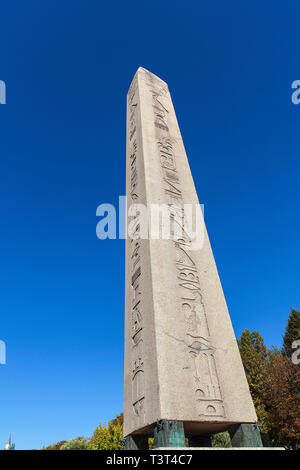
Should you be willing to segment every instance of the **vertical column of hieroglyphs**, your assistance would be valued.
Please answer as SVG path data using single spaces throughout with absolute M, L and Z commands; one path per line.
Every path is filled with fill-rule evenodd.
M 179 131 L 171 134 L 168 123 L 171 113 L 173 113 L 173 122 L 176 119 L 167 85 L 144 69 L 144 82 L 152 96 L 152 101 L 156 141 L 160 160 L 161 178 L 166 202 L 174 224 L 180 224 L 182 234 L 177 239 L 175 229 L 174 250 L 174 264 L 177 274 L 177 283 L 176 290 L 180 304 L 180 314 L 185 318 L 186 331 L 185 338 L 187 359 L 190 363 L 194 384 L 195 403 L 198 416 L 217 417 L 225 418 L 225 411 L 220 389 L 214 354 L 215 350 L 211 342 L 206 313 L 199 282 L 198 269 L 193 255 L 193 251 L 189 250 L 192 241 L 185 230 L 183 213 L 184 203 L 180 181 L 180 176 L 176 164 L 176 141 L 180 138 Z
M 143 320 L 143 309 L 142 286 L 141 280 L 142 276 L 142 261 L 140 231 L 139 223 L 136 217 L 131 223 L 131 235 L 128 240 L 129 246 L 129 250 L 128 259 L 131 283 L 130 294 L 130 312 L 126 313 L 131 315 L 131 350 L 132 366 L 131 370 L 132 378 L 132 404 L 135 427 L 139 427 L 143 425 L 144 421 L 144 402 L 145 398 L 143 344 L 144 327 Z M 128 93 L 127 110 L 127 143 L 128 147 L 127 164 L 127 171 L 129 175 L 129 189 L 127 190 L 128 206 L 141 202 L 141 141 L 138 130 L 139 128 L 139 102 L 137 78 L 135 78 L 132 83 Z

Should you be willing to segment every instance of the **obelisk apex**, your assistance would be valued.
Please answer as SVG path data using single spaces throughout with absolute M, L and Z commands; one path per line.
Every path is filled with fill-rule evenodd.
M 202 246 L 192 250 L 191 241 L 185 234 L 181 237 L 165 239 L 142 236 L 139 216 L 131 216 L 128 224 L 133 228 L 133 235 L 126 240 L 125 355 L 124 435 L 152 435 L 157 422 L 183 423 L 186 436 L 210 434 L 227 429 L 239 423 L 255 423 L 257 419 L 252 401 L 206 229 L 204 225 Z M 179 216 L 179 221 L 186 204 L 196 207 L 199 203 L 168 87 L 164 81 L 142 67 L 139 67 L 130 86 L 127 97 L 127 134 L 126 187 L 129 207 L 137 204 L 146 206 L 148 212 L 153 205 L 164 205 Z

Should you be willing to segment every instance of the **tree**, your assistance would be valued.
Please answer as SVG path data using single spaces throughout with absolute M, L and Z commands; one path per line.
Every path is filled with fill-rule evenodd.
M 90 442 L 89 447 L 90 450 L 120 450 L 124 449 L 123 434 L 123 412 L 114 419 L 108 422 L 108 425 L 99 425 L 95 430 Z
M 220 432 L 222 433 L 218 433 L 212 436 L 211 440 L 212 444 L 212 447 L 217 447 L 228 448 L 232 447 L 231 440 L 230 436 L 228 432 Z
M 61 446 L 67 442 L 66 440 L 63 440 L 61 441 L 56 444 L 50 445 L 46 447 L 42 447 L 42 450 L 60 450 Z
M 291 357 L 293 350 L 292 346 L 293 342 L 300 339 L 300 312 L 293 308 L 292 307 L 289 315 L 287 324 L 285 329 L 285 333 L 283 339 L 283 346 L 282 351 L 285 356 Z
M 291 449 L 295 449 L 299 446 L 300 440 L 300 366 L 293 364 L 290 358 L 279 353 L 275 353 L 270 355 L 264 378 L 264 382 L 261 390 L 267 414 L 268 426 L 268 435 L 271 440 L 273 446 L 284 446 Z
M 244 330 L 238 343 L 250 390 L 256 410 L 264 445 L 273 446 L 283 446 L 293 449 L 299 445 L 300 439 L 300 366 L 292 363 L 290 358 L 277 349 L 269 350 L 267 349 L 261 336 L 256 332 L 251 333 L 247 330 Z M 286 330 L 286 342 L 283 349 L 285 352 L 295 339 L 293 335 L 296 330 L 299 312 L 291 312 Z
M 77 438 L 70 440 L 64 443 L 60 448 L 60 450 L 88 450 L 89 442 L 86 438 L 82 437 L 77 437 Z
M 270 352 L 266 347 L 263 339 L 257 331 L 250 333 L 249 330 L 244 330 L 238 343 L 239 348 L 249 386 L 250 392 L 254 403 L 263 440 L 266 444 L 268 429 L 269 429 L 267 415 L 263 398 L 262 390 L 265 377 L 267 363 Z

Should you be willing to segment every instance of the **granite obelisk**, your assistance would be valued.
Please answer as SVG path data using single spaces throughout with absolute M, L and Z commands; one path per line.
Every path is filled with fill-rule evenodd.
M 257 419 L 244 371 L 214 258 L 205 226 L 203 247 L 191 251 L 188 236 L 177 239 L 155 239 L 139 237 L 139 224 L 136 223 L 136 236 L 126 239 L 125 358 L 124 434 L 127 440 L 127 448 L 146 448 L 146 436 L 155 435 L 157 443 L 174 446 L 182 444 L 185 436 L 193 438 L 210 435 L 223 430 L 234 430 L 240 425 L 251 425 L 254 433 Z M 134 76 L 127 95 L 127 149 L 126 186 L 128 206 L 135 204 L 164 204 L 181 209 L 184 204 L 199 204 L 188 161 L 167 84 L 155 75 L 140 67 Z

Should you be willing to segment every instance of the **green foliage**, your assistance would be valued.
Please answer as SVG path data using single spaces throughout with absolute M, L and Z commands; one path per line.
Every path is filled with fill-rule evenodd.
M 109 421 L 107 426 L 105 425 L 100 425 L 96 428 L 89 444 L 89 450 L 124 450 L 123 433 L 123 412 L 113 420 Z
M 270 352 L 266 347 L 263 339 L 256 330 L 250 334 L 249 330 L 244 330 L 238 343 L 239 348 L 249 386 L 253 401 L 255 406 L 262 437 L 267 434 L 269 428 L 265 406 L 263 399 L 262 389 L 265 377 L 267 363 Z
M 250 333 L 248 330 L 244 330 L 238 343 L 250 390 L 256 410 L 263 442 L 265 446 L 282 446 L 295 449 L 299 445 L 300 437 L 300 367 L 293 364 L 289 356 L 291 350 L 290 346 L 295 339 L 299 339 L 299 329 L 300 313 L 293 309 L 290 314 L 284 338 L 284 343 L 282 351 L 275 348 L 271 350 L 267 349 L 261 336 L 256 332 Z
M 154 448 L 154 438 L 148 438 L 148 444 L 149 450 L 155 449 Z
M 255 391 L 258 382 L 260 382 L 261 376 L 261 372 L 266 362 L 269 352 L 266 347 L 262 338 L 257 331 L 250 333 L 249 330 L 244 330 L 238 343 L 239 348 L 242 359 L 246 374 L 250 381 L 249 386 L 253 387 L 253 391 Z
M 77 437 L 77 438 L 70 440 L 64 443 L 60 448 L 60 450 L 88 450 L 89 442 L 86 438 L 82 437 Z
M 287 325 L 285 329 L 285 333 L 283 339 L 283 347 L 282 351 L 285 356 L 291 357 L 292 353 L 293 353 L 292 344 L 295 340 L 299 340 L 300 338 L 300 312 L 295 309 L 291 308 L 290 315 L 289 313 L 288 321 Z
M 211 443 L 212 441 L 212 447 L 217 447 L 228 448 L 232 447 L 230 436 L 228 432 L 220 432 L 222 433 L 218 433 L 212 436 Z
M 42 447 L 42 450 L 60 450 L 61 446 L 67 442 L 66 440 L 63 440 L 61 441 L 56 444 L 50 445 L 46 447 Z

